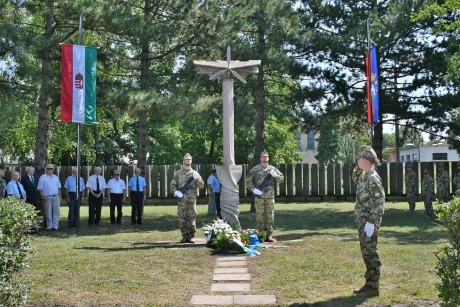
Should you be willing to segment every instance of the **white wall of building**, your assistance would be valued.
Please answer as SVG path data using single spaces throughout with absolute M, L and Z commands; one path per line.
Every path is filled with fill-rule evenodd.
M 441 161 L 439 160 L 448 161 L 459 161 L 459 152 L 455 149 L 450 149 L 448 145 L 444 143 L 437 143 L 439 144 L 423 145 L 419 147 L 409 144 L 400 149 L 400 162 L 409 162 L 418 161 L 422 162 Z M 417 157 L 420 156 L 420 159 Z

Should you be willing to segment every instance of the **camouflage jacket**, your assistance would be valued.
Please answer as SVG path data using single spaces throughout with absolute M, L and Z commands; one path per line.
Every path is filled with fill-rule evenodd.
M 434 194 L 434 179 L 430 176 L 423 178 L 422 184 L 421 195 L 424 200 L 433 200 L 435 199 Z
M 179 189 L 185 185 L 187 181 L 192 175 L 194 171 L 193 168 L 187 171 L 183 168 L 179 169 L 181 170 L 176 171 L 170 183 L 170 189 L 173 194 Z M 190 188 L 186 193 L 182 201 L 184 200 L 195 201 L 197 196 L 198 189 L 203 188 L 204 186 L 204 182 L 200 175 L 200 178 L 192 180 L 192 186 L 195 188 Z
M 6 180 L 4 178 L 0 178 L 0 199 L 4 198 L 6 190 Z
M 415 172 L 413 171 L 411 171 L 406 174 L 406 183 L 405 181 L 406 187 L 406 194 L 415 194 L 417 190 L 417 177 Z
M 448 190 L 449 188 L 449 175 L 448 171 L 444 170 L 445 171 L 440 172 L 437 177 L 437 182 L 438 190 Z
M 366 173 L 362 172 L 358 178 L 356 196 L 356 201 L 354 213 L 356 224 L 357 222 L 359 228 L 363 227 L 368 222 L 374 224 L 378 227 L 381 223 L 384 212 L 385 192 L 382 185 L 381 179 L 375 170 L 373 169 Z M 359 171 L 355 169 L 354 173 Z
M 455 189 L 456 190 L 460 189 L 460 172 L 458 173 L 454 176 L 453 182 Z
M 282 173 L 278 169 L 273 166 L 269 165 L 265 169 L 259 164 L 249 171 L 246 181 L 247 189 L 251 191 L 255 188 L 260 186 L 271 170 L 275 170 L 279 177 L 271 177 L 268 184 L 262 191 L 261 198 L 273 199 L 275 196 L 275 182 L 281 183 L 284 181 L 284 177 Z

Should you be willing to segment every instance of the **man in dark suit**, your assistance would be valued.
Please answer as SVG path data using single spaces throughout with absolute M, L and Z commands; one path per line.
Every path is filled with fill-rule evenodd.
M 44 216 L 44 209 L 38 195 L 37 189 L 38 179 L 35 175 L 35 168 L 29 165 L 26 169 L 26 174 L 21 178 L 21 182 L 26 192 L 27 197 L 26 202 L 32 205 L 41 213 L 38 214 Z M 46 218 L 43 219 L 44 226 L 46 229 Z

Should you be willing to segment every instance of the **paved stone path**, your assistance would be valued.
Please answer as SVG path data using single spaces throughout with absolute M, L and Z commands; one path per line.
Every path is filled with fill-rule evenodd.
M 247 268 L 246 255 L 237 255 L 235 256 L 219 255 L 216 261 L 213 278 L 213 283 L 211 287 L 211 291 L 212 295 L 194 295 L 191 300 L 191 305 L 276 305 L 276 299 L 275 295 L 251 295 L 250 292 L 251 288 L 250 283 L 251 278 Z

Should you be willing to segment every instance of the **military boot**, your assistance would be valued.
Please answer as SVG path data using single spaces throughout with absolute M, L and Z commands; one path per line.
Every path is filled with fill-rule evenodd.
M 187 237 L 183 237 L 180 242 L 181 243 L 187 243 L 188 240 Z
M 370 286 L 363 286 L 362 288 L 354 292 L 357 296 L 366 297 L 372 297 L 379 296 L 379 288 L 374 287 Z
M 265 241 L 266 242 L 275 242 L 275 239 L 270 235 L 268 236 L 267 237 Z

